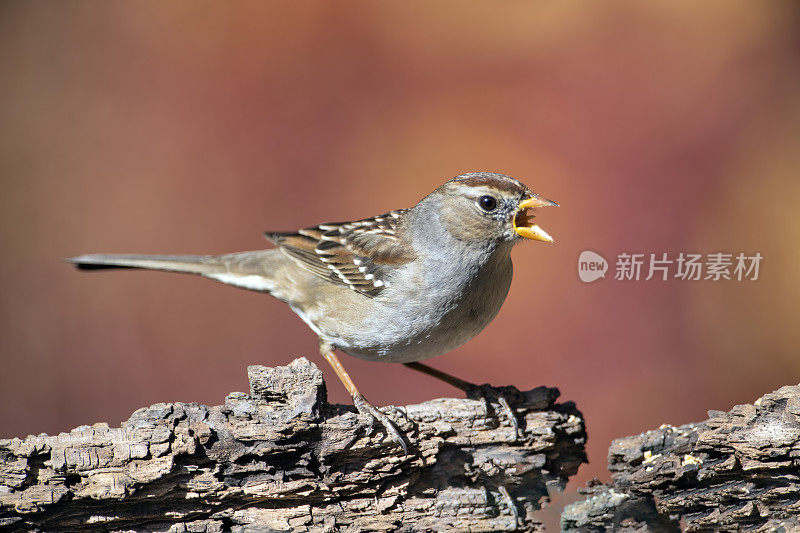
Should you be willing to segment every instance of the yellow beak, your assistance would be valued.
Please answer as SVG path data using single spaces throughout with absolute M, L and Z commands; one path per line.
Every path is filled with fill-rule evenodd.
M 555 241 L 550 235 L 537 225 L 532 223 L 533 215 L 528 214 L 527 209 L 542 207 L 558 206 L 557 203 L 534 194 L 531 198 L 527 198 L 520 202 L 517 213 L 514 218 L 514 228 L 517 234 L 524 238 L 552 243 Z

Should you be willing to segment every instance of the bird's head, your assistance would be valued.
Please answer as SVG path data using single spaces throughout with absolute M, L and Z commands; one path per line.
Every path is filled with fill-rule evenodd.
M 438 202 L 440 219 L 450 233 L 459 240 L 470 242 L 517 242 L 523 238 L 547 242 L 554 242 L 552 237 L 537 225 L 533 223 L 536 207 L 559 206 L 554 202 L 540 197 L 519 181 L 503 174 L 479 172 L 460 175 L 450 180 L 431 194 Z

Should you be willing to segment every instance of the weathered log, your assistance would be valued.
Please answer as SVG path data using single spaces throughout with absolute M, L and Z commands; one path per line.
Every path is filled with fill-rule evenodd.
M 158 404 L 138 410 L 118 429 L 103 423 L 78 428 L 56 436 L 41 435 L 0 441 L 0 529 L 60 531 L 143 531 L 422 530 L 508 530 L 541 528 L 533 513 L 548 501 L 548 489 L 561 488 L 585 459 L 583 418 L 572 403 L 555 404 L 558 390 L 542 387 L 525 392 L 503 387 L 502 392 L 517 413 L 521 433 L 519 437 L 497 403 L 463 399 L 439 399 L 393 411 L 395 420 L 410 442 L 408 456 L 379 429 L 368 435 L 368 421 L 350 406 L 328 405 L 321 371 L 304 358 L 282 368 L 248 367 L 251 394 L 231 393 L 222 406 L 208 407 L 191 403 Z
M 562 528 L 567 531 L 800 531 L 800 386 L 787 386 L 764 396 L 752 404 L 735 406 L 730 412 L 711 411 L 707 421 L 678 427 L 664 425 L 657 430 L 613 441 L 609 451 L 609 467 L 613 481 L 607 485 L 595 484 L 587 489 L 588 498 L 567 507 L 562 515 Z

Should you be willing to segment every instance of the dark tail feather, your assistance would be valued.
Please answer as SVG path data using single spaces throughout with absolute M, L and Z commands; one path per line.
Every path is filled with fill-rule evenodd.
M 72 257 L 65 260 L 68 262 L 74 263 L 76 267 L 80 270 L 94 270 L 117 269 L 131 269 L 137 267 L 129 266 L 101 264 L 83 263 L 74 262 Z
M 116 254 L 93 254 L 77 256 L 65 260 L 73 264 L 78 268 L 86 270 L 136 268 L 143 269 L 200 274 L 210 273 L 218 270 L 220 266 L 219 258 L 215 256 L 169 255 L 138 255 Z

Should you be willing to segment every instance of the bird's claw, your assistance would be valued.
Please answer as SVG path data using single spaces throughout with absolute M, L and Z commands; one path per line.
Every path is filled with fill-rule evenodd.
M 370 420 L 368 428 L 367 435 L 371 434 L 374 428 L 374 423 L 376 420 L 382 425 L 390 439 L 400 445 L 404 452 L 404 456 L 408 455 L 407 445 L 401 434 L 395 426 L 388 416 L 368 402 L 361 394 L 353 396 L 353 401 L 354 405 L 359 412 Z
M 520 437 L 520 430 L 519 423 L 516 412 L 510 405 L 507 399 L 502 393 L 498 395 L 498 402 L 503 408 L 514 430 L 516 439 Z
M 407 413 L 405 407 L 400 407 L 393 405 L 388 405 L 379 409 L 384 413 L 393 415 L 393 416 L 401 418 L 405 421 L 410 421 Z
M 493 399 L 500 405 L 515 433 L 515 437 L 519 438 L 521 434 L 519 421 L 516 412 L 511 406 L 507 397 L 508 395 L 501 389 L 486 384 L 484 385 L 472 385 L 469 389 L 465 391 L 467 398 L 471 399 L 482 400 L 485 405 L 487 413 L 491 410 L 491 403 Z

